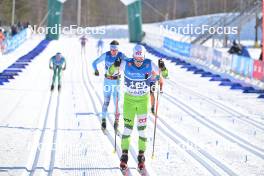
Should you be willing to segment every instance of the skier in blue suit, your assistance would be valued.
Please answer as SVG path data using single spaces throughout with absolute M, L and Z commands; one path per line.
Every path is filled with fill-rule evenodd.
M 102 39 L 100 38 L 97 43 L 97 55 L 101 55 L 103 50 L 104 43 Z
M 119 43 L 115 40 L 113 40 L 110 44 L 110 51 L 104 53 L 92 63 L 95 73 L 93 73 L 97 76 L 99 76 L 99 72 L 97 68 L 97 65 L 102 62 L 105 62 L 105 66 L 104 93 L 104 101 L 102 109 L 102 118 L 101 127 L 103 130 L 106 129 L 106 122 L 107 110 L 110 102 L 111 96 L 112 95 L 114 100 L 115 108 L 115 113 L 118 117 L 116 117 L 115 124 L 114 126 L 116 131 L 118 126 L 119 112 L 119 108 L 117 105 L 117 100 L 118 102 L 120 97 L 119 95 L 119 91 L 120 79 L 121 75 L 118 73 L 115 74 L 110 76 L 107 74 L 108 70 L 113 63 L 117 60 L 121 61 L 122 60 L 126 60 L 128 59 L 123 53 L 118 51 L 118 49 Z

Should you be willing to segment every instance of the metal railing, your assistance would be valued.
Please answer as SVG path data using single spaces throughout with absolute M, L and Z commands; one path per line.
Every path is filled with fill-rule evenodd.
M 243 4 L 244 7 L 243 8 L 239 7 L 235 8 L 232 12 L 230 12 L 223 16 L 215 22 L 215 20 L 213 23 L 209 24 L 206 25 L 208 25 L 215 28 L 220 27 L 230 26 L 234 26 L 239 24 L 241 26 L 246 23 L 253 18 L 255 18 L 255 14 L 257 13 L 261 13 L 262 8 L 262 4 L 261 0 L 250 0 L 252 1 L 248 1 Z M 193 44 L 202 44 L 204 43 L 211 38 L 219 34 L 212 34 L 207 31 L 206 32 L 198 36 L 193 40 L 190 42 Z M 203 25 L 205 24 L 207 23 L 203 23 Z

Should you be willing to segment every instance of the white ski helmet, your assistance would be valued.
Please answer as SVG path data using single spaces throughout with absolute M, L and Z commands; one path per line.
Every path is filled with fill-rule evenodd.
M 133 49 L 133 57 L 140 57 L 145 58 L 145 50 L 144 46 L 143 46 L 139 44 L 137 44 Z

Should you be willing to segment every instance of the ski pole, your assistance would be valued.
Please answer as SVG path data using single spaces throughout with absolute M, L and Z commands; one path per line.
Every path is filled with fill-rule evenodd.
M 116 143 L 117 131 L 119 118 L 118 105 L 118 98 L 119 94 L 118 96 L 119 93 L 116 87 L 116 105 L 115 120 L 114 124 L 115 136 L 115 141 L 114 148 L 115 146 L 114 152 L 116 152 Z M 118 78 L 117 80 L 117 85 L 119 85 Z
M 118 116 L 118 95 L 117 93 L 116 100 L 116 107 L 115 120 L 114 124 L 115 136 L 115 147 L 114 151 L 116 152 L 116 142 L 117 130 L 117 126 L 116 125 L 118 124 L 116 124 Z
M 157 122 L 158 114 L 157 116 L 158 111 L 159 101 L 160 85 L 160 81 L 159 79 L 158 82 L 158 87 L 157 96 L 156 107 L 155 114 L 154 129 L 153 142 L 152 157 L 153 160 L 154 156 L 155 148 L 155 144 L 156 132 Z M 160 70 L 159 72 L 159 78 L 160 80 Z

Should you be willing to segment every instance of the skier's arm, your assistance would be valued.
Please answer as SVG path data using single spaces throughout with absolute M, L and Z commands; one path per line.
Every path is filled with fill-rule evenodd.
M 127 60 L 122 60 L 119 68 L 120 71 L 124 71 L 125 69 L 126 62 L 130 60 L 130 58 L 127 58 Z
M 157 65 L 153 62 L 151 62 L 152 73 L 151 71 L 152 75 L 152 77 L 158 80 L 160 79 L 159 74 L 160 71 Z
M 54 57 L 51 57 L 49 63 L 49 68 L 52 69 L 53 68 L 52 65 L 52 58 Z
M 168 72 L 167 68 L 166 68 L 163 60 L 161 59 L 159 59 L 158 66 L 154 63 L 152 61 L 151 65 L 152 63 L 152 75 L 156 77 L 158 79 L 159 79 L 158 75 L 162 76 L 163 78 L 167 78 L 168 76 Z
M 166 78 L 168 77 L 168 70 L 165 65 L 164 61 L 161 59 L 159 59 L 158 64 L 158 66 L 161 71 L 163 77 Z
M 66 61 L 64 57 L 63 60 L 64 60 L 62 69 L 65 70 L 66 70 Z
M 160 59 L 158 63 L 159 67 L 157 65 L 152 62 L 151 65 L 152 63 L 152 74 L 153 78 L 159 81 L 160 85 L 160 90 L 162 93 L 163 83 L 163 78 L 167 78 L 168 76 L 168 71 L 166 67 L 165 66 L 164 62 Z
M 122 54 L 122 59 L 126 61 L 132 60 L 130 59 L 132 58 L 128 58 L 125 54 Z
M 102 55 L 94 61 L 93 61 L 92 65 L 95 71 L 98 71 L 97 67 L 97 63 L 98 64 L 104 61 L 106 57 L 106 54 L 105 53 Z

